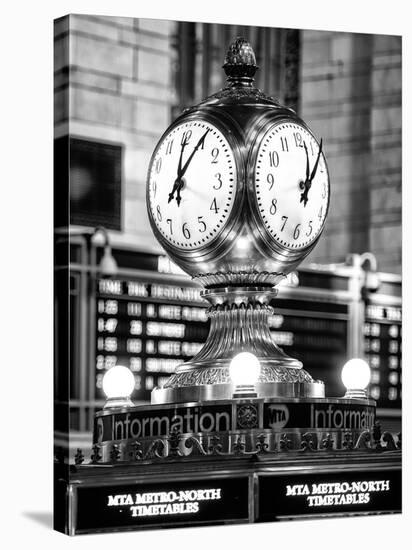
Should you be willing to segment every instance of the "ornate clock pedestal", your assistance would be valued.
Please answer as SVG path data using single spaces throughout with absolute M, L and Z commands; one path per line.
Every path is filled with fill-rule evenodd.
M 193 400 L 202 402 L 219 399 L 231 399 L 236 388 L 230 377 L 229 369 L 232 358 L 242 351 L 249 351 L 258 358 L 260 365 L 260 375 L 254 386 L 257 396 L 262 398 L 271 397 L 324 397 L 324 383 L 315 380 L 304 370 L 301 362 L 286 355 L 274 342 L 269 327 L 269 318 L 273 313 L 273 309 L 268 302 L 276 296 L 277 291 L 272 289 L 256 287 L 226 288 L 205 290 L 202 295 L 211 305 L 208 312 L 211 322 L 210 330 L 207 341 L 199 353 L 191 360 L 178 367 L 163 388 L 152 390 L 152 404 L 187 402 Z

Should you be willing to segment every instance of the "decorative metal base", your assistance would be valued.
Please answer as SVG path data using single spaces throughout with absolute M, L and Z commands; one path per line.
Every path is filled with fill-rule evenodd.
M 153 405 L 106 409 L 96 414 L 94 432 L 94 462 L 102 463 L 122 461 L 133 461 L 134 451 L 139 450 L 139 454 L 148 458 L 157 453 L 167 456 L 170 445 L 176 445 L 176 456 L 191 456 L 194 444 L 202 455 L 207 455 L 207 450 L 214 441 L 218 441 L 220 452 L 228 454 L 233 453 L 240 441 L 247 452 L 255 452 L 259 442 L 265 443 L 267 451 L 277 451 L 286 441 L 288 450 L 299 450 L 307 444 L 322 448 L 324 439 L 329 448 L 342 449 L 365 446 L 368 431 L 374 429 L 376 401 L 367 399 L 323 398 L 295 398 L 273 399 L 240 398 L 236 399 L 212 401 L 207 403 L 191 402 L 177 404 Z
M 261 367 L 260 375 L 255 386 L 258 397 L 324 397 L 324 386 L 322 382 L 314 380 L 302 367 L 302 363 L 284 353 L 273 340 L 269 327 L 269 316 L 273 314 L 273 309 L 269 304 L 270 299 L 276 296 L 277 290 L 265 287 L 230 287 L 219 289 L 204 290 L 202 296 L 212 304 L 207 313 L 211 320 L 210 332 L 203 348 L 193 359 L 177 367 L 176 372 L 168 380 L 163 388 L 155 388 L 152 393 L 152 403 L 167 403 L 200 400 L 231 399 L 234 392 L 234 387 L 229 374 L 230 363 L 234 356 L 241 352 L 246 351 L 253 353 L 259 360 Z

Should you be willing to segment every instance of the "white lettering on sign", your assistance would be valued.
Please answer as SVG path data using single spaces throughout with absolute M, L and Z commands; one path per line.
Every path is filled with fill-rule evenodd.
M 206 308 L 188 307 L 184 306 L 182 310 L 182 319 L 184 320 L 193 321 L 206 322 L 207 320 Z
M 184 288 L 171 285 L 152 284 L 151 293 L 152 298 L 171 300 L 176 300 L 186 302 L 197 302 L 202 301 L 200 295 L 200 290 L 197 288 L 192 288 L 188 287 Z
M 159 317 L 163 319 L 180 320 L 181 318 L 181 306 L 177 305 L 159 305 Z
M 198 513 L 200 509 L 200 503 L 205 501 L 218 500 L 222 498 L 221 488 L 186 490 L 175 491 L 113 495 L 108 496 L 107 507 L 123 507 L 128 506 L 132 517 L 137 517 L 163 515 L 194 513 Z
M 142 349 L 142 341 L 139 339 L 133 338 L 129 338 L 126 343 L 127 351 L 130 353 L 140 353 Z
M 161 323 L 152 321 L 148 321 L 146 327 L 146 332 L 148 336 L 156 336 L 178 338 L 182 338 L 184 337 L 186 325 L 182 324 L 174 323 Z
M 275 314 L 269 317 L 269 327 L 277 329 L 281 327 L 283 325 L 284 321 L 284 316 L 279 314 Z
M 100 279 L 98 283 L 99 287 L 99 292 L 103 294 L 108 294 L 121 295 L 122 293 L 122 284 L 120 280 L 104 279 Z
M 154 358 L 146 358 L 146 372 L 154 372 L 171 373 L 175 372 L 176 366 L 182 362 L 178 359 Z
M 271 333 L 273 341 L 277 344 L 283 346 L 289 346 L 293 345 L 294 341 L 294 334 L 291 332 L 280 331 L 276 331 Z
M 140 303 L 136 302 L 128 302 L 127 305 L 127 312 L 129 316 L 140 316 L 142 311 L 142 308 Z
M 153 437 L 169 433 L 174 430 L 176 430 L 182 433 L 224 431 L 229 431 L 231 419 L 229 414 L 224 411 L 217 411 L 213 413 L 207 412 L 203 412 L 196 407 L 192 408 L 188 407 L 183 414 L 176 414 L 171 417 L 167 415 L 159 415 L 143 417 L 134 417 L 127 413 L 124 418 L 116 418 L 113 423 L 112 428 L 112 440 L 136 439 L 142 437 Z M 151 378 L 153 382 L 153 377 L 147 375 L 146 382 Z
M 390 490 L 390 480 L 378 480 L 374 481 L 360 481 L 310 484 L 286 485 L 286 497 L 294 497 L 305 496 L 308 507 L 351 505 L 356 504 L 367 504 L 371 498 L 371 493 L 385 492 Z
M 146 284 L 142 283 L 133 282 L 129 281 L 127 284 L 127 291 L 129 296 L 146 297 L 148 297 L 148 289 Z
M 139 335 L 142 333 L 142 329 L 143 325 L 142 326 L 142 321 L 138 320 L 133 320 L 131 321 L 130 322 L 130 334 L 135 335 Z
M 97 309 L 98 309 L 98 313 L 105 313 L 109 315 L 114 315 L 118 313 L 118 304 L 117 300 L 98 300 L 98 304 Z
M 287 423 L 289 419 L 289 410 L 287 406 L 282 404 L 277 405 L 271 405 L 268 407 L 269 421 L 269 426 L 273 429 L 279 429 L 284 427 Z
M 369 305 L 366 310 L 366 317 L 373 320 L 377 320 L 386 319 L 390 321 L 394 321 L 401 322 L 402 318 L 402 312 L 401 308 L 393 307 L 386 307 L 375 305 Z
M 374 422 L 374 413 L 373 409 L 358 410 L 354 409 L 346 409 L 340 408 L 331 404 L 325 409 L 317 409 L 315 404 L 311 404 L 311 425 L 315 428 L 360 429 L 364 430 L 372 427 Z

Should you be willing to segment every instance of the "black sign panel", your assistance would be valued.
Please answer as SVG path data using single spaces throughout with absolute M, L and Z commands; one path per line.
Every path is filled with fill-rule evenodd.
M 375 415 L 375 408 L 370 406 L 366 406 L 351 404 L 330 403 L 326 402 L 300 403 L 298 402 L 290 403 L 265 403 L 263 415 L 263 428 L 267 429 L 300 428 L 310 428 L 318 430 L 332 430 L 336 429 L 355 430 L 365 430 L 373 427 Z
M 402 488 L 401 477 L 401 470 L 375 471 L 368 470 L 353 472 L 325 473 L 270 476 L 259 476 L 259 494 L 258 521 L 268 521 L 310 515 L 344 514 L 348 513 L 401 512 L 402 503 L 401 492 Z
M 348 336 L 348 308 L 346 304 L 319 300 L 313 297 L 301 300 L 278 297 L 270 303 L 274 309 L 274 315 L 269 318 L 273 340 L 289 355 L 303 362 L 304 367 L 314 378 L 324 381 L 329 396 L 343 395 L 344 389 L 340 383 L 340 371 L 347 358 Z
M 79 487 L 77 491 L 77 532 L 93 530 L 112 530 L 118 528 L 130 528 L 137 529 L 144 526 L 165 526 L 184 525 L 191 526 L 204 523 L 223 523 L 229 521 L 248 521 L 249 493 L 247 476 L 241 478 L 196 480 L 190 481 L 143 484 L 129 484 L 98 487 Z

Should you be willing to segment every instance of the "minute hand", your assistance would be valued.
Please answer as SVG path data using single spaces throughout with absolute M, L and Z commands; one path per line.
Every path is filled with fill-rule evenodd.
M 319 149 L 316 161 L 309 179 L 310 183 L 312 183 L 312 181 L 315 176 L 317 171 L 318 165 L 320 158 L 322 152 L 323 138 L 321 138 Z
M 209 128 L 203 135 L 200 139 L 196 146 L 194 148 L 191 154 L 187 160 L 183 167 L 179 172 L 178 170 L 178 178 L 181 179 L 184 175 L 192 159 L 196 152 L 199 148 L 204 142 L 207 135 L 210 130 Z

